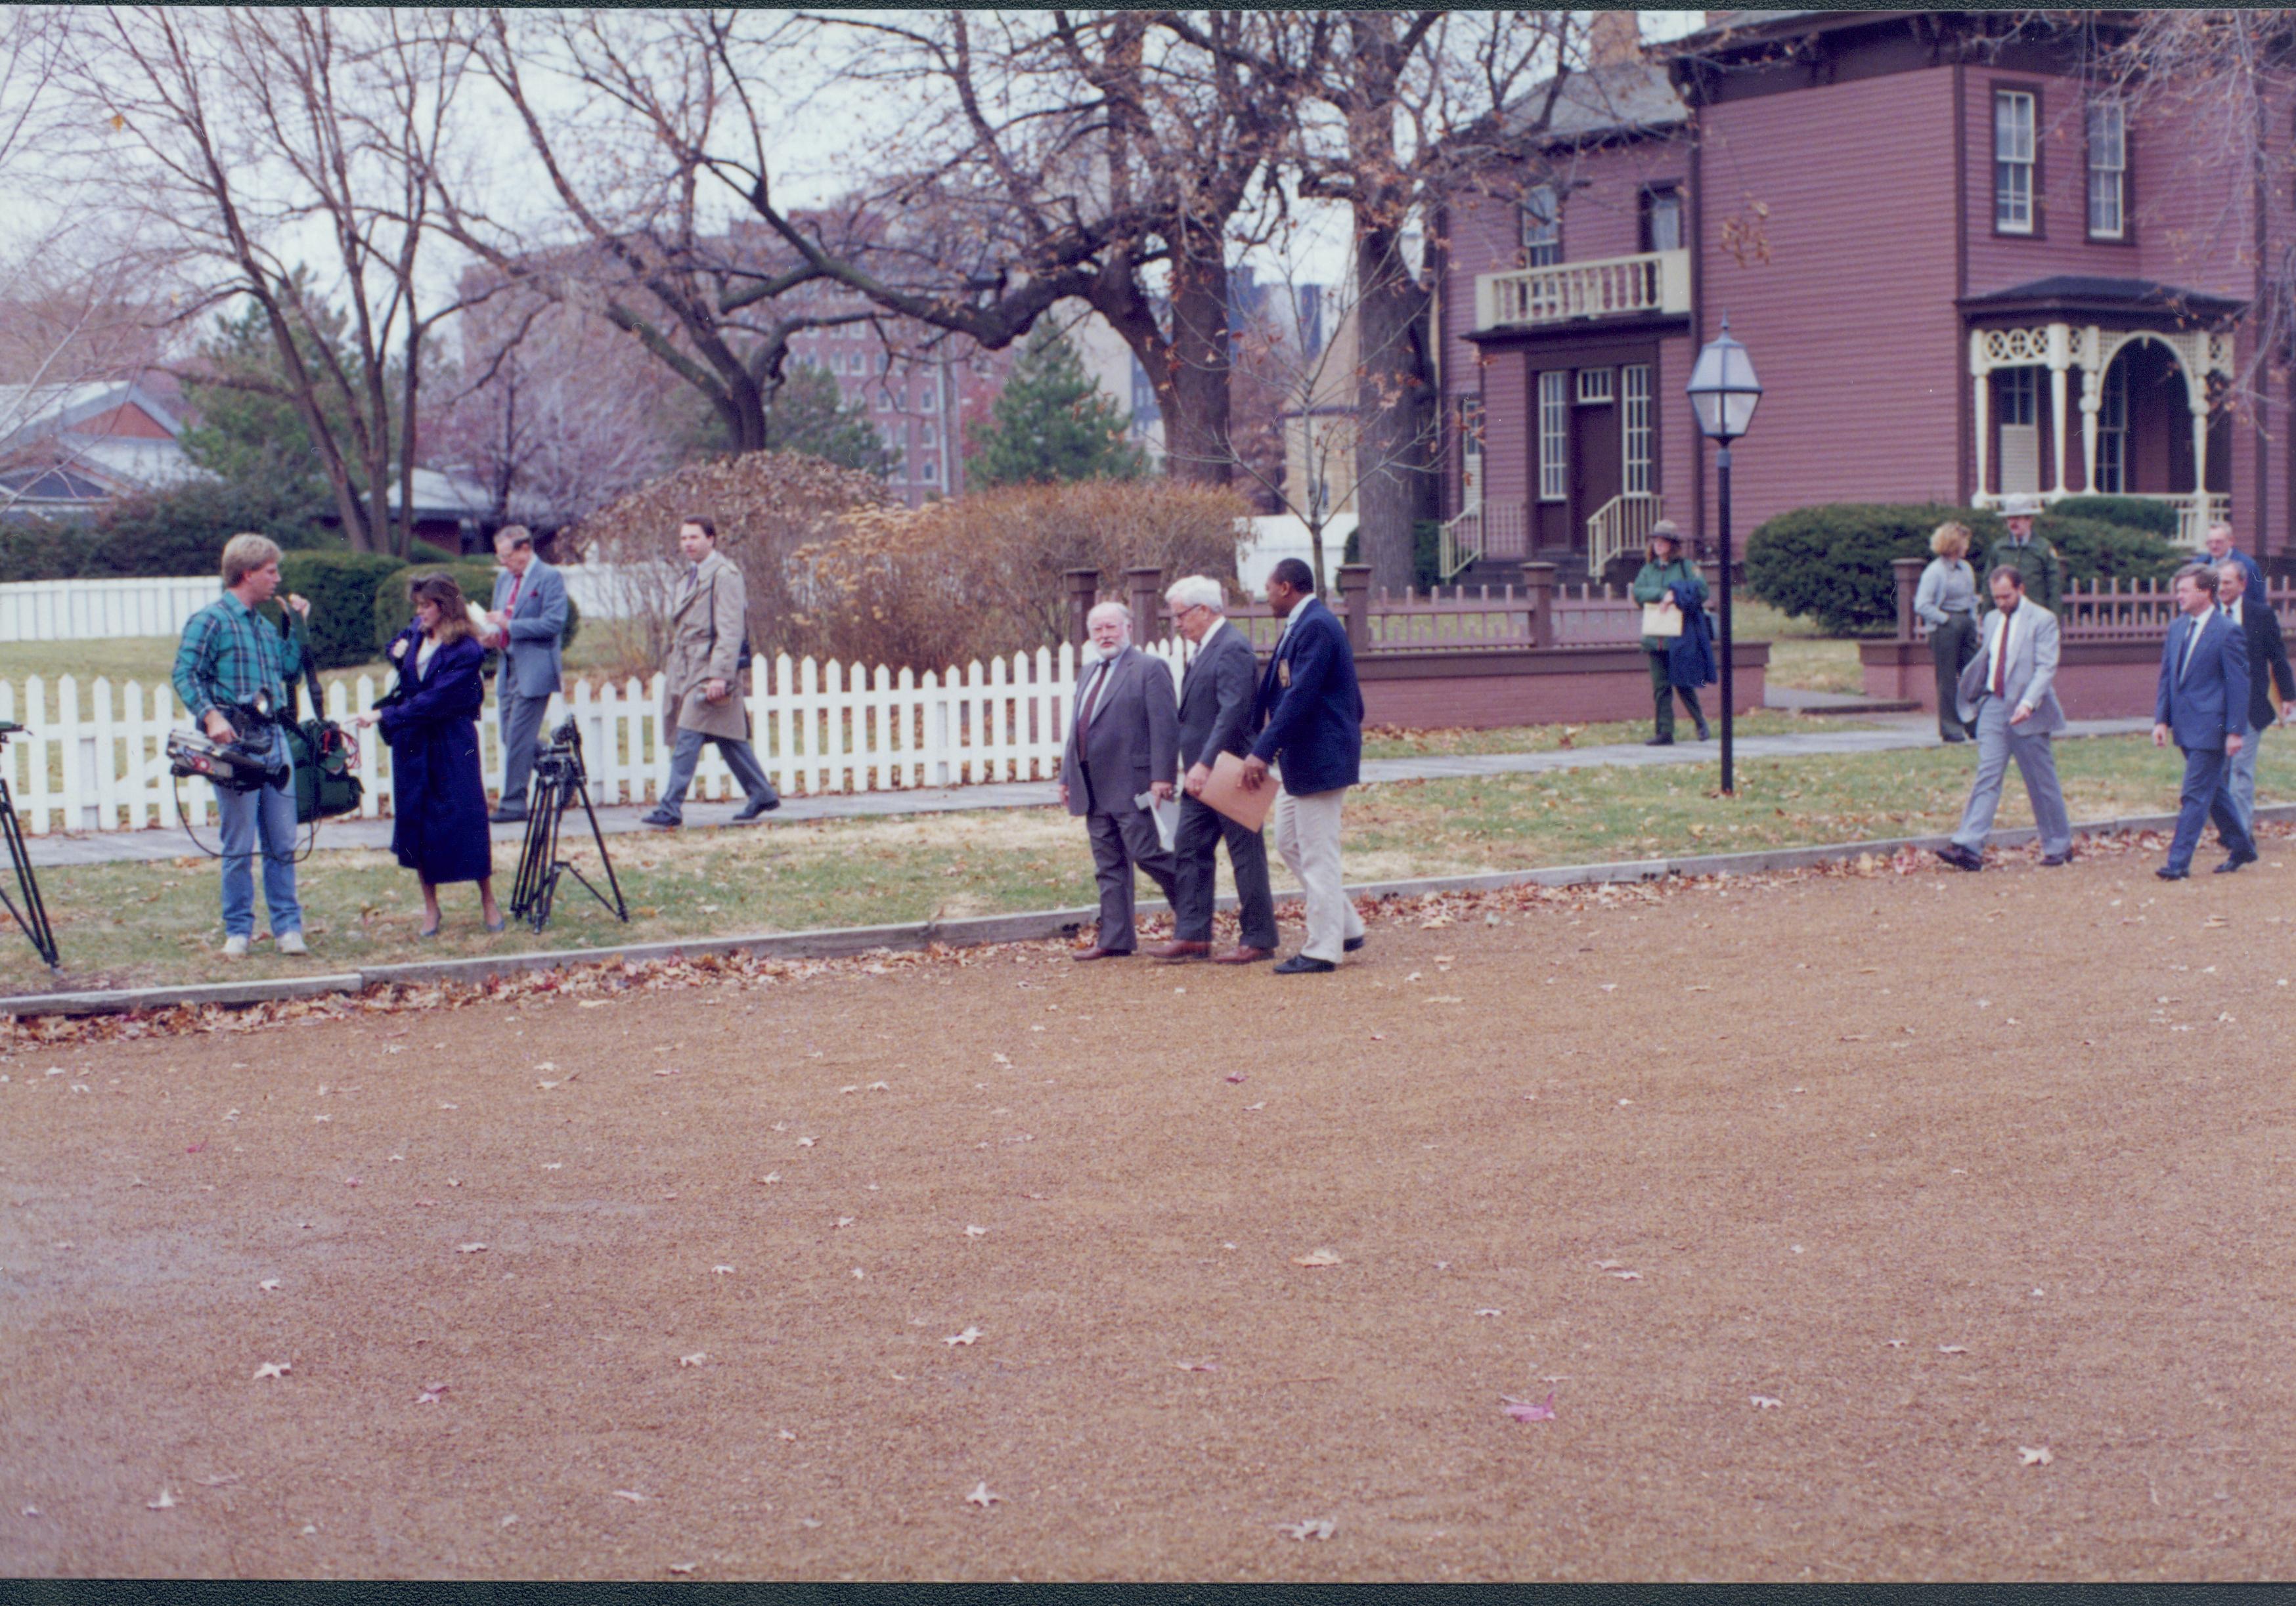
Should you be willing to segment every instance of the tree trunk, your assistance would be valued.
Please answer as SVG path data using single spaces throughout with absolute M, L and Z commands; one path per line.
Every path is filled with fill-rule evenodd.
M 1171 277 L 1170 405 L 1164 414 L 1168 475 L 1183 483 L 1227 485 L 1234 479 L 1234 455 L 1230 435 L 1230 340 L 1227 272 L 1221 235 L 1193 231 L 1175 257 Z M 1158 387 L 1159 403 L 1165 403 L 1165 387 Z
M 1357 408 L 1356 495 L 1362 558 L 1373 567 L 1373 586 L 1399 594 L 1414 583 L 1415 525 L 1439 515 L 1434 447 L 1438 415 L 1430 348 L 1431 299 L 1404 260 L 1399 232 L 1359 217 L 1356 241 L 1357 323 L 1359 373 Z

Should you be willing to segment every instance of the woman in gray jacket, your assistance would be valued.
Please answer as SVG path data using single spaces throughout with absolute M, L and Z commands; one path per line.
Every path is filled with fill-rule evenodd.
M 1975 729 L 1960 721 L 1956 709 L 1957 684 L 1963 668 L 1976 654 L 1978 596 L 1973 569 L 1966 560 L 1972 535 L 1965 525 L 1952 520 L 1938 526 L 1930 541 L 1934 557 L 1921 576 L 1914 603 L 1915 614 L 1929 625 L 1929 641 L 1935 668 L 1939 736 L 1949 744 L 1973 738 Z

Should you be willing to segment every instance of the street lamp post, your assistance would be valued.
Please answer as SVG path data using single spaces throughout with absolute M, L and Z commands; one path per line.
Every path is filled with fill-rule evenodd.
M 1686 387 L 1702 433 L 1717 442 L 1720 582 L 1721 792 L 1734 796 L 1734 641 L 1731 582 L 1731 442 L 1746 432 L 1762 392 L 1745 348 L 1729 334 L 1726 312 L 1718 336 L 1702 348 Z

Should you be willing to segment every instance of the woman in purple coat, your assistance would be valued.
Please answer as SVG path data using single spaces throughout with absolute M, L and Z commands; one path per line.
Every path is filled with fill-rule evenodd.
M 422 938 L 436 937 L 442 917 L 436 889 L 441 883 L 477 881 L 487 930 L 499 932 L 505 927 L 491 888 L 491 846 L 476 723 L 483 704 L 483 657 L 465 599 L 452 576 L 436 573 L 420 577 L 410 587 L 416 619 L 388 649 L 398 668 L 398 682 L 373 712 L 359 717 L 362 726 L 378 723 L 392 753 L 395 805 L 392 848 L 400 864 L 418 873 L 423 903 Z

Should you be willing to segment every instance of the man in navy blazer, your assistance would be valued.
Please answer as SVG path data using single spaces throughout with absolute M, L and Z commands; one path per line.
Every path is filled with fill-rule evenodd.
M 2155 873 L 2162 880 L 2185 880 L 2205 821 L 2212 818 L 2229 856 L 2215 872 L 2231 873 L 2258 858 L 2254 844 L 2226 784 L 2230 761 L 2243 748 L 2251 692 L 2244 635 L 2214 603 L 2217 576 L 2206 564 L 2192 564 L 2179 570 L 2173 583 L 2182 614 L 2171 626 L 2164 649 L 2156 701 L 2153 742 L 2165 747 L 2172 737 L 2186 758 L 2177 824 L 2166 864 Z
M 538 736 L 551 696 L 561 689 L 562 640 L 570 614 L 563 577 L 535 553 L 532 534 L 524 527 L 512 524 L 497 534 L 495 544 L 498 561 L 487 644 L 502 649 L 497 678 L 497 709 L 504 765 L 498 806 L 490 817 L 496 822 L 524 820 L 527 815 L 527 792 Z
M 1346 789 L 1358 783 L 1364 707 L 1345 628 L 1315 594 L 1313 574 L 1304 561 L 1288 557 L 1276 564 L 1266 586 L 1271 610 L 1287 623 L 1254 699 L 1253 724 L 1259 733 L 1244 764 L 1243 783 L 1253 789 L 1267 783 L 1270 764 L 1277 765 L 1282 789 L 1275 802 L 1274 832 L 1276 848 L 1304 892 L 1309 935 L 1300 954 L 1275 967 L 1278 974 L 1326 973 L 1336 969 L 1342 952 L 1358 950 L 1365 938 L 1363 922 L 1344 892 L 1340 854 L 1341 812 Z

